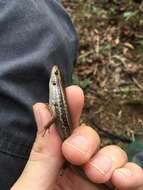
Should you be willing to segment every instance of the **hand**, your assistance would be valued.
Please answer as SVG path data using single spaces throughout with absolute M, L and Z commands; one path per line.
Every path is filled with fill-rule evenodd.
M 104 185 L 105 184 L 110 186 L 111 184 L 120 190 L 139 190 L 139 188 L 143 189 L 143 172 L 141 168 L 136 164 L 127 162 L 127 156 L 125 152 L 117 146 L 113 145 L 107 146 L 101 149 L 99 148 L 100 144 L 100 139 L 97 133 L 90 127 L 83 125 L 77 128 L 83 105 L 84 99 L 82 90 L 76 86 L 71 86 L 66 89 L 67 97 L 71 114 L 73 127 L 74 129 L 72 135 L 66 140 L 62 143 L 54 125 L 51 126 L 46 132 L 43 137 L 43 130 L 44 126 L 48 123 L 51 118 L 51 115 L 45 105 L 46 104 L 38 103 L 34 105 L 34 112 L 37 123 L 37 136 L 33 145 L 29 159 L 27 163 L 23 172 L 17 181 L 10 190 L 74 190 L 80 190 L 78 189 L 87 190 L 106 190 L 111 189 Z M 71 169 L 67 167 L 60 176 L 60 172 L 64 162 L 64 157 L 71 163 L 75 165 L 82 165 L 85 172 L 88 177 L 93 183 L 91 183 L 80 176 Z M 97 183 L 98 184 L 102 184 L 101 188 Z

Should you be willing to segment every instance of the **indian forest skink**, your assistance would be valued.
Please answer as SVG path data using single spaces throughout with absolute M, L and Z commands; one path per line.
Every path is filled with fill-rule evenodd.
M 55 123 L 60 136 L 63 141 L 68 137 L 70 136 L 72 132 L 71 121 L 70 113 L 68 107 L 66 96 L 65 94 L 64 81 L 62 74 L 59 69 L 57 65 L 54 65 L 52 68 L 49 84 L 49 103 L 48 105 L 52 115 L 52 119 L 49 123 L 46 128 L 50 126 L 53 123 Z
M 52 119 L 45 128 L 45 132 L 47 128 L 51 126 L 52 123 L 55 123 L 57 129 L 61 138 L 63 141 L 71 135 L 72 131 L 72 125 L 71 118 L 69 110 L 66 96 L 65 91 L 64 83 L 64 79 L 60 70 L 57 65 L 54 65 L 52 68 L 50 77 L 49 86 L 49 102 L 48 107 L 51 112 L 52 116 Z M 85 178 L 89 181 L 89 180 L 83 170 L 82 167 L 78 166 L 72 166 L 71 168 L 75 171 L 80 175 Z
M 68 106 L 66 95 L 65 93 L 64 80 L 63 76 L 60 70 L 57 65 L 54 65 L 52 68 L 50 77 L 49 86 L 49 100 L 48 109 L 51 111 L 52 117 L 51 121 L 48 124 L 45 128 L 45 132 L 47 128 L 51 126 L 52 123 L 55 123 L 57 129 L 61 138 L 63 141 L 71 135 L 72 131 L 72 127 L 71 118 Z M 86 176 L 83 171 L 81 167 L 75 166 L 73 166 L 72 169 L 76 170 L 78 173 L 84 177 Z

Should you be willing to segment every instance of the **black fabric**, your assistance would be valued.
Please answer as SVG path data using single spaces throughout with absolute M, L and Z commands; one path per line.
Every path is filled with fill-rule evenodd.
M 12 156 L 11 155 L 0 152 L 0 189 L 3 190 L 10 190 L 10 189 L 16 180 L 20 175 L 21 174 L 26 163 L 26 159 L 22 159 L 18 157 Z
M 5 190 L 10 188 L 6 184 L 11 184 L 11 178 L 17 178 L 18 173 L 24 165 L 26 159 L 27 159 L 36 134 L 36 126 L 32 110 L 32 105 L 37 102 L 48 102 L 48 86 L 50 69 L 54 64 L 58 64 L 65 76 L 65 82 L 68 86 L 71 82 L 71 76 L 73 67 L 73 63 L 77 55 L 78 45 L 76 33 L 69 17 L 62 6 L 59 0 L 55 0 L 0 0 L 0 151 L 3 155 L 0 155 L 0 189 Z M 13 173 L 9 172 L 7 168 L 11 168 L 12 166 Z M 14 158 L 13 159 L 12 163 L 7 160 Z M 2 180 L 5 186 L 1 184 Z M 6 158 L 4 161 L 4 153 Z M 3 176 L 9 176 L 4 178 Z

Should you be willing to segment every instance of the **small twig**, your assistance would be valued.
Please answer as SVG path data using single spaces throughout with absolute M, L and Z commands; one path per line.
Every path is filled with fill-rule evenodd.
M 120 87 L 120 89 L 106 90 L 104 90 L 105 92 L 114 94 L 115 93 L 119 93 L 117 94 L 124 93 L 129 93 L 133 92 L 131 93 L 139 92 L 139 90 L 137 89 L 121 89 Z
M 136 78 L 132 77 L 133 82 L 134 82 L 139 89 L 143 92 L 143 86 L 138 82 Z
M 110 65 L 111 62 L 111 49 L 108 53 L 108 61 Z
M 80 60 L 88 56 L 93 53 L 93 50 L 91 50 L 89 51 L 84 53 L 80 55 L 78 59 Z
M 96 39 L 96 49 L 95 49 L 97 57 L 99 56 L 100 46 L 100 37 L 98 33 L 97 32 Z
M 123 58 L 118 55 L 114 55 L 111 57 L 118 60 L 123 64 L 124 68 L 128 69 L 127 68 L 127 64 L 126 66 L 125 58 Z
M 98 129 L 102 136 L 112 139 L 112 140 L 121 141 L 125 143 L 131 143 L 133 139 L 132 140 L 127 137 L 122 136 L 115 134 L 112 133 L 105 129 L 101 128 L 98 126 L 93 122 L 92 123 L 94 129 Z
M 140 11 L 143 12 L 143 3 L 142 1 L 139 7 Z

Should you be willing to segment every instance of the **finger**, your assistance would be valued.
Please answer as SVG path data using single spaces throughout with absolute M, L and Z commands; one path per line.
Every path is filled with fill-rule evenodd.
M 71 86 L 70 86 L 66 88 L 66 94 L 69 107 L 70 112 L 71 114 L 72 124 L 73 128 L 77 127 L 78 125 L 79 120 L 82 110 L 84 103 L 84 96 L 83 92 L 81 88 L 75 85 Z
M 142 186 L 143 186 L 143 172 L 142 168 L 137 165 L 138 164 L 132 163 L 127 163 L 124 167 L 117 169 L 113 172 L 112 179 L 112 183 L 119 189 L 125 190 L 136 189 Z
M 62 145 L 62 151 L 66 159 L 70 162 L 75 165 L 80 165 L 86 163 L 98 149 L 99 148 L 100 140 L 100 139 L 97 133 L 90 127 L 83 125 L 74 130 L 72 134 Z
M 60 152 L 62 142 L 55 128 L 55 127 L 54 123 L 47 131 L 43 137 L 43 133 L 42 133 L 44 128 L 47 124 L 52 118 L 51 114 L 47 108 L 47 106 L 45 104 L 41 103 L 36 103 L 33 107 L 34 114 L 36 121 L 38 130 L 37 134 L 33 147 L 32 152 L 34 149 L 37 153 L 39 152 L 44 154 L 48 154 L 50 152 L 59 155 L 61 155 L 61 150 Z M 52 144 L 55 145 L 55 149 L 53 150 Z M 54 139 L 53 137 L 54 135 Z
M 143 186 L 140 187 L 135 190 L 143 190 Z
M 55 183 L 58 174 L 61 167 L 62 167 L 63 161 L 64 160 L 61 151 L 61 140 L 54 126 L 51 126 L 47 131 L 44 136 L 40 134 L 42 133 L 41 132 L 37 133 L 37 136 L 32 148 L 29 159 L 24 170 L 22 174 L 14 186 L 17 189 L 22 189 L 20 190 L 29 189 L 33 189 L 37 190 L 42 188 L 40 187 L 44 187 L 44 189 L 52 189 Z M 50 114 L 48 110 L 45 106 L 45 104 L 39 103 L 37 103 L 34 107 L 34 113 L 37 123 L 38 127 L 38 131 L 44 128 L 45 123 L 49 121 L 50 119 Z
M 45 126 L 47 126 L 47 125 L 52 118 L 52 113 L 50 113 L 50 107 L 47 106 L 49 105 L 42 103 L 37 103 L 33 106 L 33 110 L 35 118 L 35 119 L 37 126 L 37 130 L 38 134 L 42 132 L 43 132 Z
M 96 183 L 103 183 L 107 182 L 111 178 L 112 174 L 115 169 L 120 167 L 124 165 L 127 161 L 127 156 L 125 152 L 117 146 L 111 145 L 109 146 L 107 146 L 98 151 L 97 154 L 95 154 L 89 162 L 84 165 L 84 168 L 85 172 L 90 180 Z

